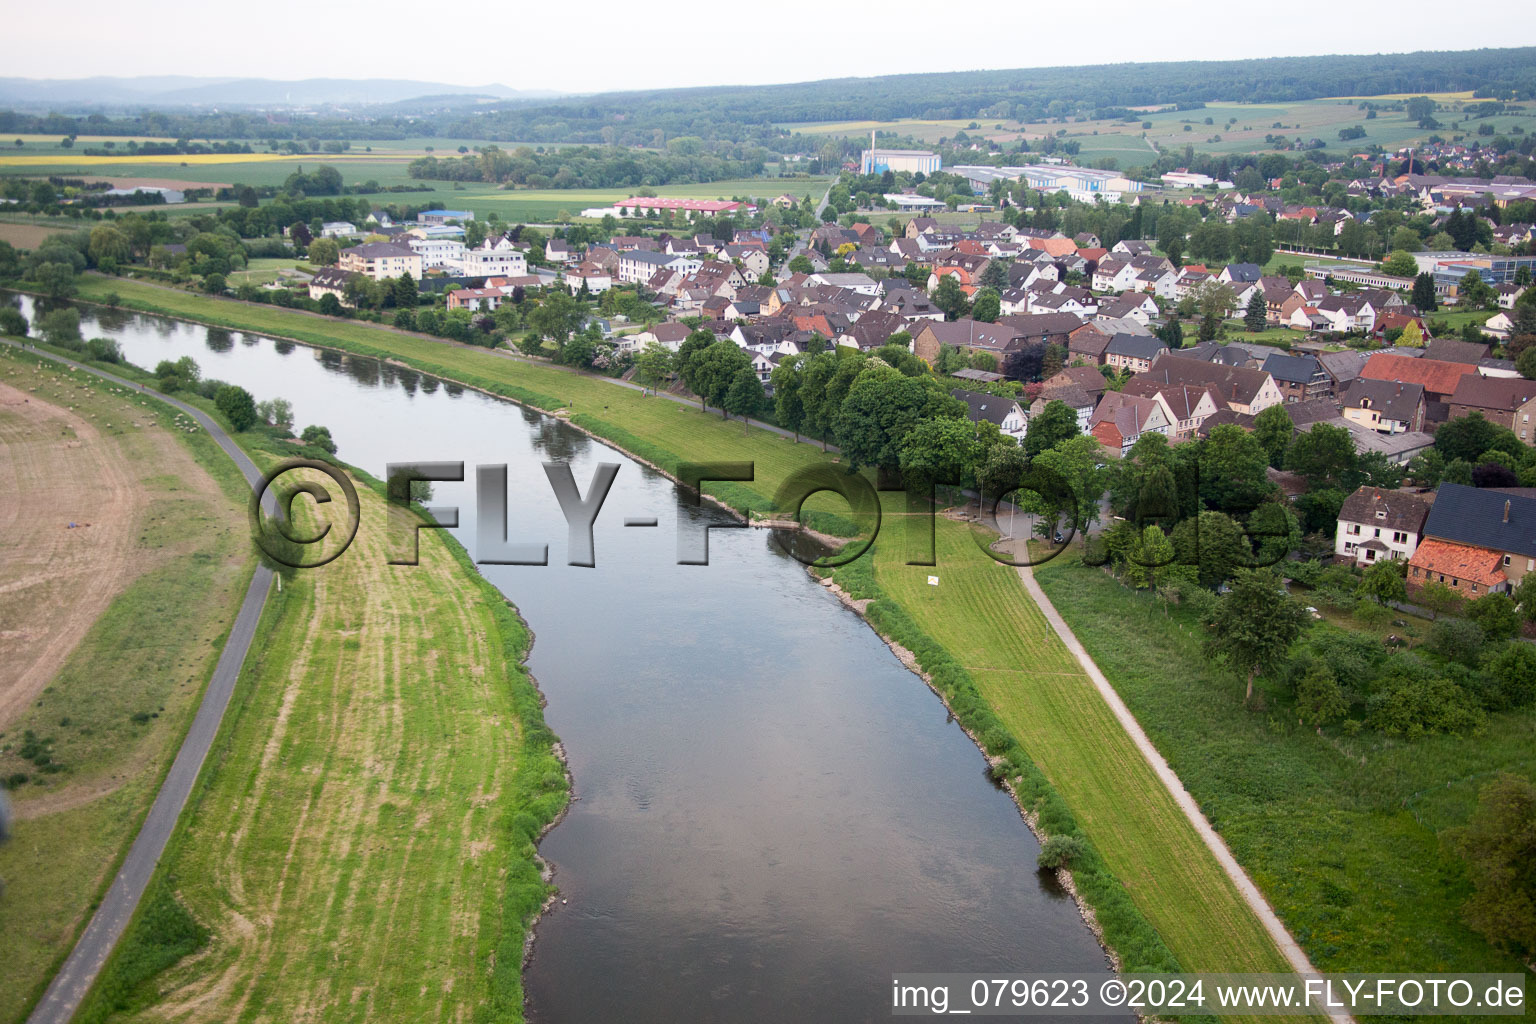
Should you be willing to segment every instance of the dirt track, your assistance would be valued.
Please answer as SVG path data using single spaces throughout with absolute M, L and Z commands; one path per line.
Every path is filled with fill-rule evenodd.
M 149 552 L 136 549 L 136 531 L 148 499 L 146 490 L 129 470 L 124 448 L 115 436 L 104 435 L 80 415 L 5 384 L 0 384 L 0 511 L 0 731 L 41 692 L 105 607 L 150 563 Z

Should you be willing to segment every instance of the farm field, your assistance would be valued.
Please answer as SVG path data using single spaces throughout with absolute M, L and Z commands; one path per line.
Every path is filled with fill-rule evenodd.
M 1202 629 L 1181 609 L 1125 588 L 1101 570 L 1084 567 L 1075 556 L 1064 556 L 1036 570 L 1040 583 L 1235 853 L 1260 885 L 1319 970 L 1522 971 L 1518 960 L 1498 951 L 1462 923 L 1459 908 L 1471 889 L 1457 861 L 1440 850 L 1438 833 L 1464 822 L 1481 786 L 1500 770 L 1536 776 L 1536 715 L 1518 711 L 1490 715 L 1485 731 L 1473 739 L 1437 735 L 1409 743 L 1373 734 L 1318 733 L 1297 723 L 1280 688 L 1260 679 L 1266 711 L 1244 710 L 1242 681 L 1234 674 L 1211 666 L 1201 651 Z
M 954 577 L 943 605 L 934 605 L 921 577 L 902 565 L 882 574 L 881 581 L 933 637 L 953 646 L 955 656 L 976 667 L 997 707 L 1083 819 L 1094 841 L 1115 852 L 1115 867 L 1141 910 L 1189 966 L 1244 965 L 1257 970 L 1282 968 L 1279 955 L 1165 793 L 1139 790 L 1152 776 L 1143 761 L 1120 761 L 1129 739 L 1100 731 L 1115 725 L 1106 706 L 1091 704 L 1080 690 L 1087 683 L 1062 646 L 1044 632 L 1044 622 L 1013 574 L 982 556 L 958 527 L 941 529 L 941 572 Z M 770 509 L 775 486 L 796 468 L 831 459 L 812 444 L 797 444 L 693 408 L 617 387 L 605 380 L 359 324 L 337 323 L 282 310 L 223 301 L 124 280 L 86 278 L 81 286 L 84 298 L 117 290 L 124 305 L 384 356 L 550 409 L 567 403 L 572 421 L 667 469 L 682 461 L 751 460 L 757 465 L 753 484 L 708 484 L 705 489 L 738 508 Z M 1166 868 L 1174 878 L 1197 880 L 1203 901 L 1146 880 Z M 1040 691 L 1022 689 L 1020 665 L 1057 665 Z M 1075 722 L 1058 739 L 1036 719 L 1039 701 L 1052 701 L 1048 714 Z M 1096 767 L 1105 749 L 1117 752 L 1113 774 Z M 1135 797 L 1122 805 L 1119 796 L 1128 780 Z M 826 495 L 827 507 L 840 508 L 840 500 Z
M 232 714 L 157 881 L 209 932 L 206 947 L 144 984 L 123 967 L 162 938 L 141 916 L 84 1017 L 142 1020 L 227 1021 L 239 1017 L 459 1021 L 487 1013 L 494 1019 L 521 1019 L 521 956 L 526 921 L 548 892 L 534 859 L 533 834 L 566 800 L 565 777 L 541 722 L 539 696 L 521 663 L 530 637 L 513 610 L 437 532 L 422 533 L 419 566 L 390 567 L 384 499 L 359 481 L 362 523 L 352 547 L 322 570 L 292 574 L 272 597 L 232 704 Z
M 885 122 L 859 121 L 780 124 L 785 129 L 810 135 L 867 137 L 869 130 L 894 131 L 933 145 L 961 130 L 1006 146 L 1052 134 L 1081 144 L 1080 161 L 1085 164 L 1110 156 L 1124 169 L 1151 162 L 1154 152 L 1192 145 L 1198 152 L 1241 153 L 1274 151 L 1264 139 L 1268 135 L 1322 139 L 1329 151 L 1351 150 L 1376 143 L 1390 150 L 1428 137 L 1432 132 L 1422 129 L 1402 112 L 1382 111 L 1372 120 L 1358 107 L 1365 98 L 1327 98 L 1285 103 L 1212 103 L 1199 110 L 1141 113 L 1136 121 L 1018 122 L 975 119 L 941 121 L 908 119 Z M 1461 133 L 1472 134 L 1482 123 L 1492 123 L 1497 132 L 1506 133 L 1518 125 L 1528 132 L 1536 130 L 1536 113 L 1528 105 L 1487 119 L 1461 121 Z M 1458 120 L 1455 111 L 1444 111 L 1436 116 L 1446 126 L 1438 132 L 1448 138 L 1458 134 L 1450 126 Z M 1366 137 L 1341 143 L 1338 130 L 1358 126 L 1366 131 Z M 1460 104 L 1470 100 L 1470 96 L 1458 93 L 1433 96 L 1442 103 Z M 1404 97 L 1375 97 L 1386 102 Z
M 142 819 L 201 695 L 252 571 L 244 518 L 243 479 L 210 439 L 169 407 L 6 346 L 0 349 L 0 476 L 15 500 L 6 505 L 0 563 L 0 618 L 8 625 L 0 646 L 0 779 L 7 779 L 25 838 L 0 847 L 0 875 L 7 883 L 0 918 L 7 954 L 0 958 L 0 1021 L 18 1021 L 69 949 Z

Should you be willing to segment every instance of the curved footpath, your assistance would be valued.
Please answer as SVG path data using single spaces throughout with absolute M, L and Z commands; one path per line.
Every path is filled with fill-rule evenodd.
M 1059 613 L 1034 577 L 1030 566 L 1020 566 L 1017 570 L 1027 592 L 1040 608 L 1050 626 L 1075 658 L 1191 825 L 1263 925 L 1273 941 L 1297 974 L 1312 976 L 1319 973 L 1207 819 L 1192 796 L 1146 734 L 1135 717 Z M 1350 1024 L 1352 1017 L 1344 1011 L 1328 1011 L 1329 1018 L 1341 1024 Z
M 258 564 L 192 723 L 152 805 L 111 886 L 75 946 L 28 1018 L 28 1024 L 66 1024 L 74 1015 L 133 916 L 169 840 L 218 731 L 263 610 L 274 573 L 265 564 Z M 229 456 L 253 487 L 262 477 L 254 463 L 208 415 L 190 405 L 156 392 L 143 392 L 193 417 Z M 44 351 L 27 349 L 40 356 L 138 391 L 142 386 L 117 376 Z M 23 347 L 8 339 L 0 339 L 14 347 Z

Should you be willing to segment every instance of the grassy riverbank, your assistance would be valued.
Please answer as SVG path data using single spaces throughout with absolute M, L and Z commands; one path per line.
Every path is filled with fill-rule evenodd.
M 1193 970 L 1282 970 L 1279 953 L 1139 756 L 1022 589 L 1016 574 L 989 561 L 953 523 L 940 527 L 940 566 L 932 571 L 900 565 L 895 532 L 873 565 L 880 584 L 919 631 L 951 654 L 972 679 L 1011 740 L 1017 740 L 1107 865 L 1104 900 L 1123 882 L 1133 907 L 1094 902 L 1103 914 L 1144 915 L 1182 965 Z M 91 278 L 83 284 L 82 297 L 99 299 L 114 290 L 125 306 L 383 356 L 549 410 L 573 402 L 575 422 L 667 468 L 683 461 L 752 459 L 758 468 L 754 484 L 706 488 L 739 509 L 767 510 L 776 485 L 794 469 L 828 459 L 813 445 L 793 442 L 616 386 L 609 381 L 361 324 L 328 321 L 280 309 L 219 300 L 127 281 Z M 931 595 L 924 589 L 930 571 L 949 581 Z M 1132 962 L 1150 962 L 1154 949 L 1145 956 L 1130 949 L 1120 951 Z
M 531 637 L 513 608 L 474 568 L 460 547 L 437 531 L 423 532 L 419 566 L 388 566 L 384 502 L 365 480 L 358 487 L 364 521 L 351 548 L 325 568 L 290 574 L 269 601 L 220 737 L 141 911 L 78 1019 L 229 1021 L 244 1014 L 289 1021 L 303 1017 L 433 1021 L 522 1020 L 521 961 L 527 926 L 549 892 L 538 871 L 534 839 L 567 800 L 566 778 L 542 718 L 540 695 L 522 663 Z
M 0 648 L 0 699 L 13 698 L 0 721 L 0 779 L 8 780 L 17 817 L 12 842 L 0 847 L 0 877 L 7 883 L 0 905 L 0 1021 L 22 1021 L 73 944 L 133 838 L 188 727 L 255 565 L 244 539 L 244 480 L 208 436 L 160 402 L 9 346 L 0 346 L 0 436 L 8 500 L 15 502 L 0 544 L 0 618 L 7 626 Z
M 1494 713 L 1479 737 L 1431 736 L 1410 742 L 1369 733 L 1322 735 L 1296 722 L 1283 695 L 1271 693 L 1268 713 L 1247 712 L 1241 704 L 1242 681 L 1208 662 L 1200 647 L 1204 632 L 1187 612 L 1121 586 L 1114 578 L 1071 557 L 1058 558 L 1035 572 L 1043 588 L 1292 931 L 1322 971 L 1521 971 L 1518 960 L 1496 950 L 1461 921 L 1460 907 L 1471 891 L 1458 859 L 1442 850 L 1437 833 L 1464 823 L 1481 786 L 1500 770 L 1536 776 L 1536 715 L 1527 711 Z

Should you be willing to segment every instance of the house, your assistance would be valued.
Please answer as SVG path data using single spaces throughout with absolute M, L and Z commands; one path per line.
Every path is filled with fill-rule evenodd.
M 1263 275 L 1261 267 L 1251 263 L 1239 263 L 1226 265 L 1217 277 L 1220 282 L 1234 285 L 1234 290 L 1240 290 L 1240 286 L 1253 284 L 1259 281 Z
M 638 350 L 651 343 L 656 343 L 673 352 L 677 352 L 691 331 L 687 325 L 679 322 L 671 321 L 656 324 L 645 330 L 622 337 L 619 342 L 620 351 Z
M 1475 366 L 1381 352 L 1370 354 L 1360 373 L 1362 378 L 1420 384 L 1424 387 L 1426 402 L 1448 402 L 1464 375 L 1477 373 Z
M 1029 408 L 1028 415 L 1031 420 L 1042 413 L 1048 404 L 1057 401 L 1061 402 L 1076 413 L 1078 431 L 1086 433 L 1097 404 L 1096 400 L 1080 388 L 1072 385 L 1044 389 Z
M 407 273 L 419 281 L 422 274 L 422 258 L 407 246 L 390 243 L 367 243 L 362 245 L 341 250 L 338 266 L 343 270 L 362 274 L 376 281 L 399 277 Z
M 550 238 L 545 245 L 545 257 L 548 261 L 559 264 L 567 264 L 576 260 L 578 255 L 574 248 L 566 241 L 560 238 Z
M 619 252 L 618 282 L 645 284 L 660 270 L 672 270 L 682 274 L 692 273 L 701 267 L 701 261 L 683 256 L 636 249 Z
M 1468 342 L 1452 338 L 1434 338 L 1424 345 L 1423 358 L 1471 365 L 1476 366 L 1491 355 L 1491 347 L 1486 344 Z
M 444 304 L 448 310 L 463 309 L 474 311 L 493 311 L 503 302 L 507 300 L 507 294 L 498 288 L 457 288 L 447 291 Z
M 1066 387 L 1078 387 L 1095 400 L 1107 390 L 1107 382 L 1099 370 L 1091 366 L 1069 366 L 1043 381 L 1042 386 L 1043 390 Z
M 1151 322 L 1159 313 L 1156 303 L 1150 295 L 1137 293 L 1130 293 L 1102 299 L 1097 305 L 1095 316 L 1099 319 L 1133 319 L 1145 326 L 1149 326 Z
M 1481 326 L 1483 332 L 1502 341 L 1508 338 L 1513 328 L 1513 318 L 1506 312 L 1499 312 L 1484 322 Z
M 881 284 L 865 273 L 818 273 L 811 276 L 810 281 L 831 287 L 846 289 L 862 295 L 877 296 L 881 294 Z
M 407 247 L 421 256 L 423 271 L 441 268 L 446 268 L 453 272 L 461 271 L 466 248 L 460 240 L 449 238 L 424 238 L 406 235 L 402 237 Z
M 1418 547 L 1432 503 L 1419 496 L 1405 492 L 1362 486 L 1345 500 L 1339 512 L 1335 538 L 1335 558 L 1349 560 L 1363 566 L 1379 560 L 1394 559 L 1406 562 L 1412 559 Z
M 962 389 L 953 389 L 950 394 L 966 403 L 969 417 L 976 423 L 985 420 L 996 425 L 1003 434 L 1020 440 L 1025 436 L 1028 420 L 1027 415 L 1016 400 Z
M 343 306 L 350 306 L 344 297 L 347 280 L 353 276 L 352 272 L 335 267 L 325 267 L 316 271 L 308 283 L 308 294 L 310 299 L 318 300 L 327 294 L 334 295 Z
M 582 262 L 575 266 L 567 269 L 564 274 L 565 284 L 573 295 L 580 294 L 584 287 L 589 294 L 600 294 L 612 288 L 614 283 L 610 272 L 597 264 Z
M 1358 378 L 1369 356 L 1364 352 L 1346 349 L 1342 351 L 1321 353 L 1317 357 L 1320 364 L 1331 380 L 1334 393 L 1341 393 L 1345 385 Z
M 1162 404 L 1154 399 L 1116 392 L 1106 392 L 1090 418 L 1088 432 L 1113 453 L 1124 455 L 1144 433 L 1158 433 L 1168 437 L 1174 431 Z
M 339 238 L 355 236 L 359 233 L 355 225 L 350 222 L 342 221 L 323 222 L 320 236 L 328 238 Z
M 1323 297 L 1315 306 L 1317 313 L 1326 318 L 1328 325 L 1327 330 L 1340 334 L 1357 332 L 1370 333 L 1374 328 L 1376 311 L 1368 299 L 1356 292 Z
M 1448 558 L 1438 558 L 1433 566 L 1424 563 L 1420 568 L 1450 577 L 1482 583 L 1485 592 L 1490 586 L 1501 589 L 1492 577 L 1497 572 L 1511 586 L 1518 583 L 1526 573 L 1536 568 L 1536 498 L 1444 482 L 1438 490 L 1423 532 L 1424 540 L 1410 565 L 1418 565 L 1425 546 L 1433 540 L 1472 549 L 1477 553 L 1475 559 L 1465 552 L 1451 552 L 1483 572 L 1484 577 L 1454 575 L 1448 566 L 1455 566 Z M 1409 584 L 1425 582 L 1426 576 L 1423 572 L 1416 577 L 1410 567 Z M 1488 555 L 1494 556 L 1491 565 L 1485 560 Z
M 1512 429 L 1524 444 L 1530 445 L 1536 437 L 1533 433 L 1532 415 L 1536 412 L 1536 382 L 1522 378 L 1490 377 L 1472 373 L 1464 376 L 1449 400 L 1449 417 L 1452 421 L 1479 411 L 1487 421 Z
M 460 263 L 462 273 L 469 277 L 510 276 L 522 276 L 527 274 L 527 258 L 525 253 L 517 248 L 509 237 L 503 235 L 494 237 L 487 237 L 480 246 L 465 250 Z
M 1208 386 L 1196 386 L 1184 384 L 1160 384 L 1143 374 L 1127 382 L 1121 393 L 1151 398 L 1159 402 L 1173 427 L 1172 438 L 1181 440 L 1197 436 L 1203 423 L 1220 410 L 1214 390 Z
M 1148 255 L 1153 253 L 1154 242 L 1147 240 L 1123 240 L 1114 244 L 1110 252 L 1128 257 Z
M 1288 299 L 1294 295 L 1295 291 L 1288 278 L 1281 276 L 1262 276 L 1256 284 L 1264 296 L 1266 305 L 1266 319 L 1269 324 L 1280 324 L 1284 318 L 1282 311 Z
M 1430 538 L 1421 541 L 1409 563 L 1406 582 L 1411 593 L 1432 581 L 1448 586 L 1470 600 L 1491 593 L 1507 592 L 1510 588 L 1509 580 L 1501 565 L 1503 556 L 1498 552 L 1475 546 Z
M 1341 393 L 1341 412 L 1345 419 L 1385 434 L 1391 434 L 1423 430 L 1426 408 L 1425 391 L 1421 384 L 1393 381 L 1385 381 L 1361 378 L 1350 382 Z
M 733 243 L 723 247 L 723 254 L 725 259 L 739 264 L 750 278 L 755 280 L 759 278 L 771 268 L 771 261 L 767 252 L 760 246 L 738 245 Z
M 1155 361 L 1145 376 L 1161 385 L 1168 386 L 1179 384 L 1211 388 L 1217 401 L 1236 414 L 1252 416 L 1272 405 L 1282 404 L 1283 398 L 1278 387 L 1270 375 L 1262 370 L 1201 361 L 1167 353 Z
M 1124 333 L 1117 333 L 1110 340 L 1105 350 L 1105 365 L 1117 370 L 1127 370 L 1133 373 L 1141 373 L 1151 368 L 1154 360 L 1168 350 L 1160 338 Z
M 1020 346 L 1038 344 L 1056 344 L 1065 347 L 1068 343 L 1071 334 L 1085 323 L 1081 317 L 1070 313 L 1042 313 L 1035 314 L 1000 316 L 997 325 L 1012 328 L 1018 336 Z
M 1006 353 L 1016 350 L 1020 345 L 1018 332 L 1006 324 L 993 324 L 967 319 L 952 322 L 934 321 L 922 321 L 913 335 L 913 353 L 930 364 L 935 362 L 942 346 L 947 345 L 968 352 L 987 352 L 1002 361 Z
M 1323 397 L 1331 391 L 1331 380 L 1315 357 L 1309 354 L 1277 354 L 1268 356 L 1261 369 L 1272 377 L 1280 390 L 1285 402 L 1294 403 Z

